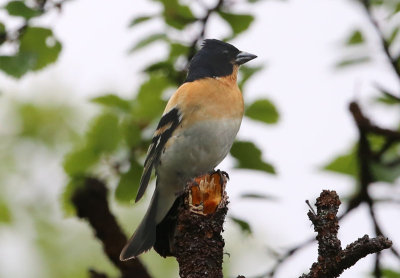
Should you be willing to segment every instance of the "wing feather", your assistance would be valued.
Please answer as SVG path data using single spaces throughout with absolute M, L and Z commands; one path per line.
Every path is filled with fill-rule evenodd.
M 178 108 L 175 107 L 163 115 L 161 119 L 153 136 L 152 141 L 149 147 L 144 165 L 144 168 L 135 202 L 140 200 L 144 194 L 147 188 L 151 175 L 154 165 L 158 162 L 163 149 L 164 149 L 166 143 L 169 139 L 174 131 L 178 126 L 182 120 L 180 112 Z

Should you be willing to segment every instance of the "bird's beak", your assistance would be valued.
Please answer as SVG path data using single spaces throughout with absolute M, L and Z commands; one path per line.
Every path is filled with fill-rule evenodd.
M 253 54 L 242 51 L 241 50 L 237 56 L 236 56 L 235 60 L 235 64 L 240 65 L 241 65 L 251 60 L 256 58 L 257 56 Z

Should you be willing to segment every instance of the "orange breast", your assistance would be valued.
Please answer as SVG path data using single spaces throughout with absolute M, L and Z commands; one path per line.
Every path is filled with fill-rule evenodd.
M 243 98 L 239 88 L 237 87 L 236 79 L 231 76 L 220 78 L 208 78 L 186 83 L 181 86 L 170 99 L 165 110 L 166 112 L 176 106 L 181 110 L 183 117 L 183 125 L 189 125 L 194 122 L 227 118 L 240 118 L 243 116 L 244 108 Z

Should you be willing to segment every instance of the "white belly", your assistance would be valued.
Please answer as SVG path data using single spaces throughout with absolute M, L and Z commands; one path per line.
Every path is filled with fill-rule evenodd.
M 182 131 L 180 129 L 175 132 L 170 140 L 174 140 L 173 144 L 162 153 L 160 158 L 160 162 L 156 167 L 156 171 L 159 178 L 173 186 L 176 191 L 182 190 L 186 181 L 197 176 L 213 170 L 227 155 L 232 145 L 241 124 L 241 119 L 225 119 L 220 121 L 210 121 L 198 123 Z

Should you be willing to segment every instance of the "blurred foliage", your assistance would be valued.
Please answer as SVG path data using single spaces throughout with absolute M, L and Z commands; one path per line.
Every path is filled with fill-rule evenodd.
M 240 228 L 243 233 L 247 234 L 251 234 L 252 232 L 252 231 L 251 227 L 247 221 L 237 218 L 238 217 L 229 216 L 229 219 L 233 221 L 233 223 L 234 223 Z
M 30 102 L 15 102 L 15 110 L 18 114 L 19 136 L 21 137 L 40 141 L 51 146 L 59 145 L 62 143 L 74 141 L 78 138 L 78 134 L 76 132 L 75 127 L 72 121 L 77 118 L 75 116 L 76 110 L 70 106 L 63 104 L 38 104 Z
M 400 52 L 398 32 L 400 27 L 400 22 L 398 19 L 398 13 L 400 9 L 399 1 L 385 0 L 377 1 L 359 1 L 361 6 L 366 9 L 368 17 L 376 32 L 380 37 L 380 42 L 387 59 L 390 62 L 394 72 L 400 81 Z M 388 139 L 383 136 L 369 134 L 367 137 L 367 143 L 372 153 L 368 163 L 371 168 L 372 180 L 389 183 L 393 183 L 400 177 L 400 143 Z M 363 35 L 366 30 L 360 29 L 355 29 L 349 35 L 344 42 L 349 51 L 357 47 L 357 53 L 353 53 L 353 56 L 345 59 L 338 63 L 336 66 L 343 67 L 361 63 L 371 61 L 372 57 L 368 47 L 371 42 Z M 355 144 L 347 153 L 340 155 L 327 164 L 324 169 L 329 171 L 352 176 L 357 182 L 360 178 L 360 162 L 358 152 L 358 144 Z M 375 103 L 390 109 L 395 109 L 400 110 L 400 95 L 387 91 L 383 86 L 375 85 L 376 89 L 380 95 L 375 98 Z M 376 13 L 382 13 L 388 15 L 378 22 L 374 17 Z M 393 126 L 400 132 L 400 124 L 397 119 L 393 119 Z M 379 26 L 385 26 L 384 30 Z
M 3 223 L 10 223 L 11 221 L 11 216 L 10 211 L 7 205 L 4 201 L 0 199 L 0 226 Z
M 272 174 L 276 174 L 274 167 L 270 164 L 262 160 L 262 153 L 260 149 L 253 143 L 248 141 L 235 141 L 231 149 L 231 154 L 237 161 L 236 167 L 239 168 L 257 170 L 263 171 Z
M 30 71 L 36 71 L 44 68 L 57 60 L 59 54 L 62 48 L 61 44 L 55 37 L 51 29 L 43 27 L 33 26 L 30 20 L 44 15 L 49 11 L 56 9 L 60 9 L 63 1 L 58 2 L 38 0 L 32 1 L 20 1 L 11 1 L 0 7 L 8 13 L 9 17 L 22 19 L 22 23 L 16 28 L 11 29 L 11 24 L 5 24 L 8 22 L 0 22 L 0 70 L 13 77 L 17 78 L 21 77 Z M 11 54 L 6 52 L 4 45 L 9 49 L 13 49 Z
M 8 98 L 3 95 L 0 99 L 0 119 L 2 123 L 0 133 L 0 224 L 2 236 L 12 232 L 35 259 L 27 263 L 26 269 L 33 272 L 28 277 L 87 277 L 88 258 L 95 256 L 97 260 L 101 260 L 105 269 L 112 273 L 110 265 L 100 252 L 92 252 L 96 248 L 101 249 L 96 244 L 84 239 L 92 237 L 87 227 L 84 233 L 75 223 L 65 223 L 59 218 L 54 219 L 59 213 L 53 196 L 49 197 L 49 192 L 60 186 L 60 172 L 54 173 L 54 164 L 60 162 L 60 158 L 66 150 L 72 146 L 77 139 L 78 130 L 82 128 L 86 121 L 79 107 L 68 102 L 57 98 L 42 95 L 35 100 L 29 99 Z M 33 262 L 39 263 L 33 270 L 28 265 Z M 48 190 L 43 191 L 43 183 L 50 185 Z M 73 244 L 81 248 L 70 248 Z
M 334 159 L 324 167 L 325 170 L 342 174 L 348 175 L 356 179 L 358 176 L 358 166 L 356 154 L 356 147 L 353 147 L 350 152 L 346 153 L 347 154 L 340 155 Z
M 382 277 L 385 278 L 400 278 L 400 272 L 398 271 L 396 271 L 388 269 L 383 269 L 382 273 Z
M 246 110 L 245 115 L 250 118 L 254 120 L 255 120 L 269 124 L 273 124 L 278 122 L 279 116 L 279 114 L 277 110 L 272 102 L 266 99 L 259 99 L 254 102 L 247 107 Z

